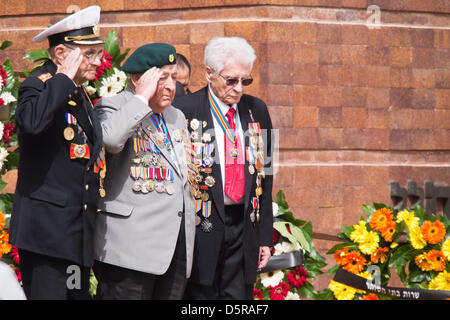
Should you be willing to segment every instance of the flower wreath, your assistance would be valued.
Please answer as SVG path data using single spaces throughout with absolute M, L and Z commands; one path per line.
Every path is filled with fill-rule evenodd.
M 273 203 L 274 227 L 273 231 L 274 233 L 273 239 L 274 245 L 271 249 L 272 257 L 279 257 L 283 255 L 292 253 L 299 252 L 303 255 L 303 261 L 300 265 L 292 267 L 288 267 L 278 270 L 273 270 L 258 274 L 254 290 L 254 300 L 299 300 L 301 296 L 309 298 L 315 298 L 318 293 L 309 281 L 323 273 L 322 268 L 326 266 L 325 260 L 316 250 L 312 241 L 313 232 L 311 222 L 307 222 L 295 218 L 289 208 L 282 190 L 279 190 Z
M 391 277 L 390 268 L 395 270 L 403 284 L 409 288 L 436 290 L 450 290 L 450 240 L 449 236 L 450 220 L 444 215 L 429 215 L 422 207 L 418 206 L 411 210 L 406 209 L 398 211 L 384 204 L 374 203 L 373 206 L 362 205 L 362 209 L 366 214 L 366 218 L 361 216 L 358 224 L 343 227 L 343 232 L 337 235 L 343 242 L 335 246 L 326 253 L 333 254 L 336 265 L 327 272 L 334 273 L 340 268 L 358 275 L 367 279 L 372 279 L 372 275 L 368 270 L 368 266 L 377 266 L 380 271 L 380 277 L 381 285 L 386 285 Z M 370 300 L 387 299 L 372 293 L 368 294 L 362 291 L 332 280 L 328 288 L 322 291 L 319 296 L 323 299 L 352 300 Z

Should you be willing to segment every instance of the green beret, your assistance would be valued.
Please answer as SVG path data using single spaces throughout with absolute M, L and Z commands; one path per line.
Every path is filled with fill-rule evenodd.
M 123 71 L 132 74 L 139 73 L 143 73 L 153 67 L 161 68 L 165 65 L 169 65 L 176 64 L 176 50 L 172 45 L 164 43 L 150 43 L 152 44 L 147 44 L 140 47 L 133 52 L 125 62 L 122 67 Z

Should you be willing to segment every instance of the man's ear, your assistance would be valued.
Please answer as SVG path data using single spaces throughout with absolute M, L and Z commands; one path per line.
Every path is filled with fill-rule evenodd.
M 205 76 L 208 83 L 212 81 L 210 81 L 211 76 L 214 74 L 214 70 L 211 67 L 207 66 L 205 68 Z
M 53 55 L 52 59 L 55 64 L 60 65 L 67 55 L 66 52 L 66 48 L 62 45 L 57 45 L 53 50 Z

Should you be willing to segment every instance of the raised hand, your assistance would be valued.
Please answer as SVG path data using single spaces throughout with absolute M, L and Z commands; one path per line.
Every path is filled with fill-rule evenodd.
M 148 100 L 152 98 L 155 93 L 158 86 L 158 82 L 160 79 L 163 73 L 160 68 L 154 67 L 146 71 L 139 79 L 135 84 L 135 93 L 141 95 Z
M 71 79 L 74 80 L 79 68 L 83 58 L 83 55 L 81 54 L 81 50 L 80 48 L 76 48 L 72 50 L 71 51 L 60 64 L 58 64 L 57 72 L 55 73 L 62 73 L 66 75 Z

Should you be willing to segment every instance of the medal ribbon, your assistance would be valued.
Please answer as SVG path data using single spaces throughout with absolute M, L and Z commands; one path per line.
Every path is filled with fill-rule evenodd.
M 211 214 L 211 201 L 206 201 L 208 202 L 202 202 L 202 216 L 208 219 Z
M 208 91 L 208 97 L 210 104 L 210 106 L 214 116 L 219 124 L 228 140 L 235 144 L 236 140 L 236 127 L 234 128 L 234 132 L 232 132 L 232 130 L 228 122 L 225 118 L 220 109 L 217 103 L 212 96 L 209 90 Z M 237 116 L 235 112 L 235 120 Z

